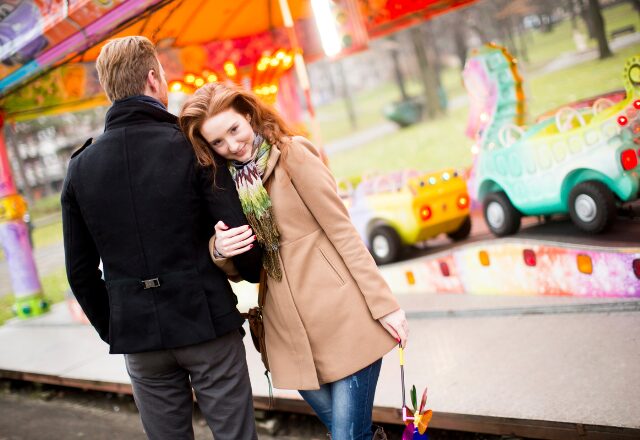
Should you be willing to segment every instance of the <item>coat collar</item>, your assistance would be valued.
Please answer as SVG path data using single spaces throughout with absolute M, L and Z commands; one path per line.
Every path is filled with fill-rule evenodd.
M 124 100 L 115 102 L 107 112 L 105 124 L 105 131 L 125 126 L 129 126 L 148 123 L 166 123 L 177 124 L 177 117 L 159 107 L 144 101 L 134 100 Z
M 269 177 L 272 173 L 280 157 L 281 153 L 279 149 L 276 145 L 272 145 L 265 171 L 262 177 L 262 181 L 265 182 Z

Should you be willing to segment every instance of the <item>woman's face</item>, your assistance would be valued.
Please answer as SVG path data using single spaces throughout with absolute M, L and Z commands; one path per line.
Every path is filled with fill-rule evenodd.
M 231 108 L 220 113 L 205 120 L 200 130 L 202 135 L 217 154 L 228 160 L 234 160 L 240 162 L 247 162 L 252 156 L 253 143 L 255 136 L 247 115 L 241 114 Z

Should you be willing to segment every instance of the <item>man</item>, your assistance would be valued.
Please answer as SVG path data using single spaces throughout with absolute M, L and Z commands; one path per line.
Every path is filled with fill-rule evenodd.
M 67 274 L 72 291 L 101 338 L 110 345 L 110 353 L 123 353 L 144 428 L 149 439 L 192 439 L 192 386 L 202 411 L 217 440 L 256 439 L 251 390 L 241 333 L 242 319 L 236 307 L 237 301 L 225 276 L 209 259 L 208 241 L 218 220 L 232 227 L 247 225 L 231 176 L 223 165 L 213 176 L 198 165 L 191 147 L 176 125 L 176 117 L 167 112 L 167 83 L 154 46 L 145 37 L 126 37 L 107 42 L 96 61 L 100 82 L 113 105 L 107 113 L 104 133 L 91 146 L 89 142 L 72 156 L 62 192 L 64 239 Z M 244 279 L 258 282 L 262 251 L 248 243 L 253 249 L 234 258 L 234 262 Z M 104 282 L 98 267 L 101 259 L 104 267 Z

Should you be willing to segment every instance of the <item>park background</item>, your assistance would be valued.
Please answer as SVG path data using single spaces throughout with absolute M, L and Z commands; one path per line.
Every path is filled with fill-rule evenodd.
M 329 165 L 337 178 L 353 179 L 363 174 L 412 168 L 427 171 L 450 167 L 466 170 L 472 163 L 472 140 L 464 136 L 469 107 L 461 76 L 462 64 L 468 50 L 490 41 L 504 45 L 516 56 L 524 81 L 529 122 L 542 113 L 567 103 L 622 88 L 622 72 L 625 59 L 639 52 L 640 5 L 638 1 L 567 1 L 485 0 L 464 8 L 371 42 L 367 51 L 335 60 L 319 60 L 308 65 L 313 100 L 321 133 L 321 142 L 329 158 Z M 7 144 L 17 183 L 29 201 L 33 231 L 34 253 L 45 296 L 55 303 L 65 299 L 69 290 L 64 270 L 59 192 L 69 155 L 87 139 L 101 133 L 107 106 L 5 125 Z M 426 102 L 422 120 L 404 129 L 385 118 L 385 108 L 404 96 Z M 6 262 L 0 253 L 0 293 L 0 324 L 11 317 L 11 306 L 14 302 Z M 604 36 L 611 54 L 604 53 L 590 24 L 594 3 L 601 9 L 604 25 Z M 439 102 L 424 101 L 423 97 L 434 91 L 438 90 Z

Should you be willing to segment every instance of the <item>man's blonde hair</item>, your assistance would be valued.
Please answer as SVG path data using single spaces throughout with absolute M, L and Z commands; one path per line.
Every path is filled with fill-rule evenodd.
M 148 72 L 153 69 L 160 76 L 160 68 L 155 47 L 150 40 L 142 36 L 130 36 L 111 40 L 102 48 L 96 62 L 96 68 L 98 72 L 99 80 L 108 97 L 111 102 L 132 96 L 144 94 Z

